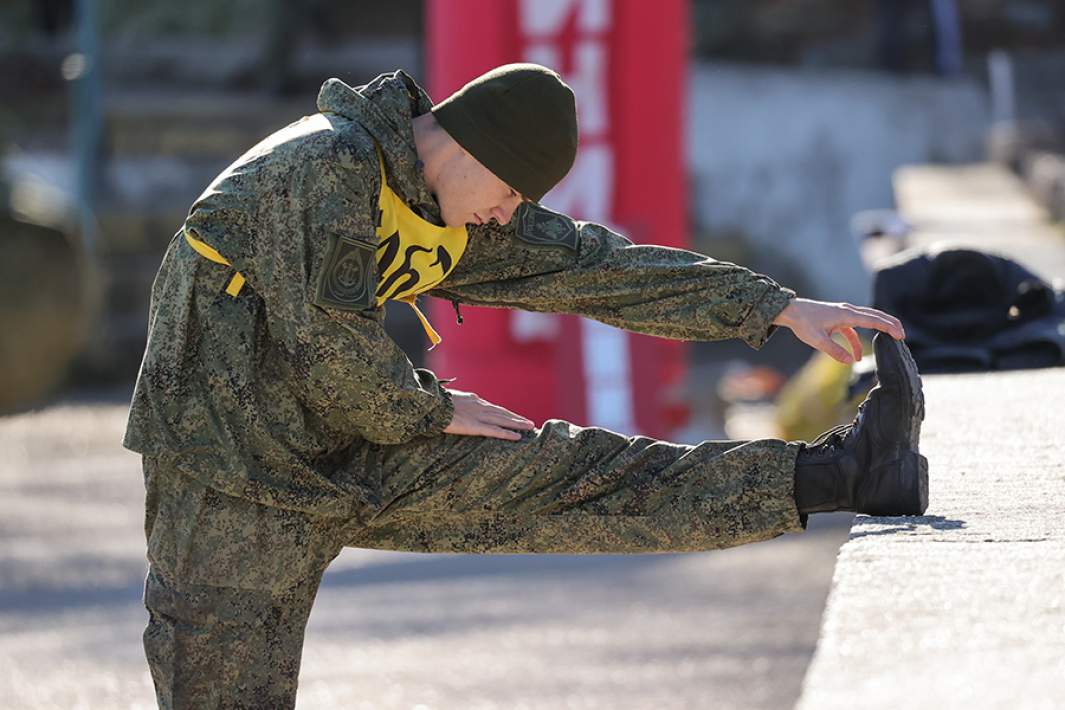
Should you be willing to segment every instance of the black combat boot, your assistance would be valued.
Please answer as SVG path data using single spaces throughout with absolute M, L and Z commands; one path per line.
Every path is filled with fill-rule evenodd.
M 861 404 L 857 415 L 851 423 L 833 428 L 803 447 L 797 457 L 795 477 L 795 498 L 800 513 L 851 511 L 881 516 L 922 515 L 928 506 L 927 459 L 918 452 L 920 426 L 924 416 L 924 402 L 920 378 L 915 362 L 905 344 L 879 332 L 873 341 L 879 383 Z

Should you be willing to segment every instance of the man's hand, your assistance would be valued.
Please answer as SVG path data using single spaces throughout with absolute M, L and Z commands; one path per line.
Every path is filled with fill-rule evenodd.
M 854 306 L 846 303 L 829 303 L 799 298 L 795 298 L 774 320 L 772 324 L 787 327 L 803 342 L 827 354 L 841 363 L 849 364 L 862 358 L 862 346 L 854 327 L 861 327 L 883 331 L 898 340 L 905 339 L 905 332 L 900 321 L 887 313 L 871 308 Z M 847 339 L 853 352 L 853 357 L 831 338 L 832 333 L 838 331 Z
M 534 428 L 534 422 L 497 405 L 491 404 L 473 393 L 449 389 L 454 406 L 454 415 L 450 424 L 444 429 L 444 433 L 474 436 L 482 436 L 519 441 L 522 436 L 517 432 Z

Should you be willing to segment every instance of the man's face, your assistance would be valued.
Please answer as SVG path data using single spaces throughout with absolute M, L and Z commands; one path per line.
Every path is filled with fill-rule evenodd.
M 457 227 L 469 224 L 482 224 L 494 219 L 501 225 L 508 223 L 517 207 L 522 201 L 522 197 L 465 151 L 458 152 L 442 166 L 436 185 L 436 196 L 446 226 Z

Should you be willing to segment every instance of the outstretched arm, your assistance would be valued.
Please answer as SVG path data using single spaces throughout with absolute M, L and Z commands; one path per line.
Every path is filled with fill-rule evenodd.
M 680 340 L 711 340 L 739 338 L 755 348 L 761 347 L 776 327 L 772 323 L 796 294 L 769 278 L 732 263 L 717 260 L 687 250 L 651 245 L 638 245 L 601 225 L 577 221 L 539 206 L 523 205 L 507 225 L 489 224 L 470 228 L 470 245 L 453 272 L 431 295 L 473 305 L 581 315 L 631 331 Z
M 453 273 L 430 295 L 475 305 L 581 315 L 631 331 L 682 340 L 709 340 L 739 338 L 758 349 L 779 325 L 791 329 L 800 340 L 842 362 L 851 362 L 849 354 L 830 337 L 839 331 L 850 343 L 855 359 L 861 358 L 861 345 L 855 327 L 873 328 L 903 339 L 902 324 L 894 317 L 871 308 L 802 299 L 767 276 L 690 251 L 652 245 L 637 245 L 601 225 L 577 221 L 537 205 L 522 205 L 508 225 L 489 224 L 470 228 L 471 238 L 467 251 Z

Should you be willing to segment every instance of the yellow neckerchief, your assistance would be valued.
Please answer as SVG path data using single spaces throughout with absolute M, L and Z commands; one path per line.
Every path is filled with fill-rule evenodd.
M 405 302 L 414 310 L 431 342 L 431 348 L 442 342 L 440 337 L 416 304 L 416 296 L 435 287 L 450 273 L 464 252 L 468 241 L 468 234 L 465 227 L 441 227 L 424 220 L 411 210 L 387 185 L 383 159 L 378 147 L 377 152 L 381 177 L 381 189 L 379 199 L 381 221 L 375 232 L 380 240 L 376 254 L 378 269 L 378 284 L 376 292 L 376 305 L 380 306 L 389 299 Z M 231 266 L 230 262 L 209 245 L 183 230 L 185 239 L 197 253 L 215 263 Z M 239 294 L 245 282 L 244 276 L 236 271 L 227 286 L 226 293 L 235 298 Z
M 378 155 L 382 186 L 379 199 L 381 220 L 376 232 L 380 240 L 377 250 L 378 280 L 376 295 L 378 307 L 388 299 L 406 302 L 416 313 L 433 347 L 442 340 L 416 304 L 416 296 L 435 287 L 450 273 L 463 254 L 468 242 L 468 234 L 465 227 L 441 227 L 424 220 L 414 212 L 387 185 L 383 158 L 378 147 Z

